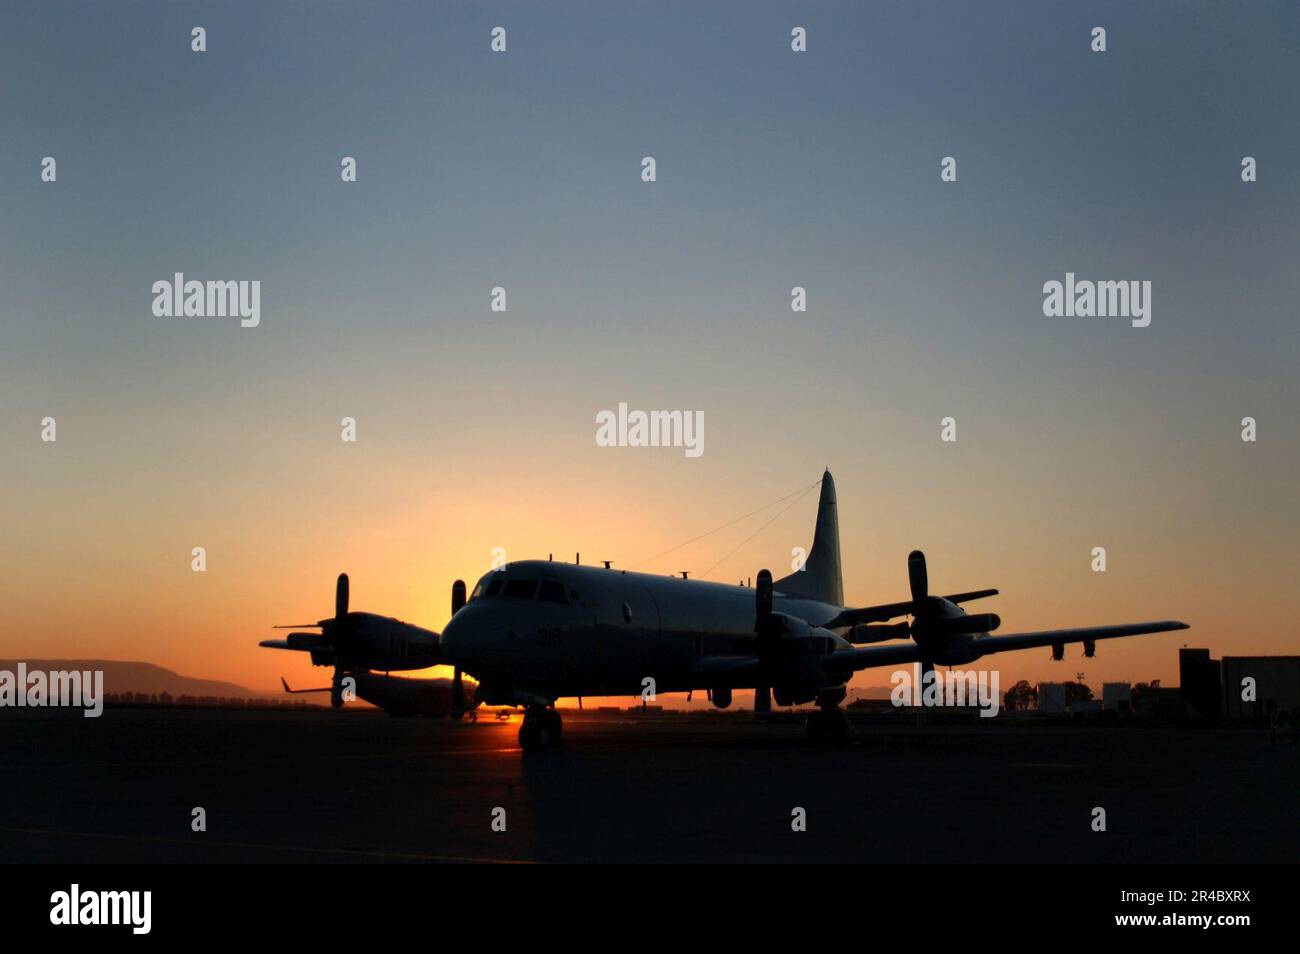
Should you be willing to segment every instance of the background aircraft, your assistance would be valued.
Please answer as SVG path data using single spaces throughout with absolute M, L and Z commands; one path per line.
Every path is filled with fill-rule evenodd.
M 363 683 L 369 687 L 367 691 L 391 699 L 399 707 L 413 703 L 438 690 L 433 687 L 383 687 L 375 685 L 372 670 L 383 672 L 426 669 L 439 663 L 437 633 L 396 619 L 363 612 L 349 612 L 349 577 L 342 572 L 337 579 L 334 617 L 309 624 L 274 627 L 297 630 L 319 629 L 320 632 L 290 632 L 285 639 L 267 639 L 259 643 L 262 647 L 310 653 L 313 666 L 334 666 L 332 682 L 328 690 L 286 690 L 293 692 L 330 691 L 332 705 L 339 708 L 343 703 L 344 679 L 349 676 L 355 678 L 359 697 L 385 708 L 389 707 L 361 692 Z M 464 694 L 458 691 L 457 699 L 462 703 L 456 712 L 464 712 Z M 420 683 L 439 683 L 447 680 L 421 680 Z
M 358 671 L 346 674 L 354 679 L 353 688 L 357 697 L 396 716 L 452 717 L 459 719 L 468 712 L 472 721 L 479 704 L 476 695 L 476 685 L 472 681 L 463 689 L 459 699 L 453 690 L 454 680 L 446 678 L 424 679 L 407 678 L 366 671 Z M 293 689 L 282 677 L 281 682 L 286 693 L 295 694 L 326 692 L 333 694 L 334 686 L 309 689 Z M 347 685 L 345 675 L 343 682 L 345 689 Z M 452 705 L 459 701 L 459 708 Z

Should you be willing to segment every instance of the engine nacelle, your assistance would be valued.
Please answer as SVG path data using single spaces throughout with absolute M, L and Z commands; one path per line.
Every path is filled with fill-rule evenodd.
M 1056 643 L 1052 645 L 1052 657 L 1053 661 L 1061 661 L 1064 657 L 1064 643 Z
M 1095 656 L 1096 648 L 1095 641 L 1091 640 L 1086 640 L 1083 642 L 1084 652 L 1084 656 L 1088 658 L 1092 658 Z
M 950 632 L 963 634 L 972 633 L 990 633 L 997 630 L 1001 624 L 1000 617 L 994 613 L 982 613 L 963 616 L 944 621 L 944 627 Z
M 856 645 L 868 644 L 906 638 L 910 636 L 910 624 L 905 622 L 894 624 L 860 624 L 853 627 L 848 636 L 848 641 Z

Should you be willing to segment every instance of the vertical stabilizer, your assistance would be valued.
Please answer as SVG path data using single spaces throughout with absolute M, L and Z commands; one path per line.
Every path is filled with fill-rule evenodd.
M 810 599 L 837 606 L 843 606 L 843 593 L 835 484 L 831 474 L 827 469 L 823 476 L 812 547 L 803 569 L 775 582 L 774 589 L 781 595 Z

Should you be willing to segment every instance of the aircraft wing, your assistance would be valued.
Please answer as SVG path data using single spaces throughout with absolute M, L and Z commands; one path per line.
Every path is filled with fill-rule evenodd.
M 905 643 L 893 644 L 843 650 L 831 653 L 823 658 L 822 668 L 833 673 L 843 673 L 881 666 L 920 661 L 920 648 L 914 643 L 909 641 Z
M 973 647 L 979 651 L 981 656 L 1022 649 L 1188 629 L 1188 624 L 1178 621 L 1167 620 L 1149 622 L 1045 631 L 984 637 L 975 641 Z M 829 654 L 824 659 L 822 665 L 824 670 L 840 673 L 882 666 L 920 661 L 920 648 L 913 642 L 843 650 Z
M 866 607 L 845 609 L 829 621 L 820 625 L 831 630 L 865 623 L 882 622 L 905 615 L 912 615 L 915 610 L 915 603 L 911 600 Z M 955 603 L 960 603 L 997 595 L 998 589 L 985 589 L 947 595 L 943 598 Z
M 698 659 L 693 668 L 694 672 L 703 675 L 728 675 L 757 674 L 759 670 L 759 664 L 756 656 L 746 655 L 744 656 L 709 656 Z
M 983 654 L 1060 644 L 1157 633 L 1190 628 L 1188 624 L 1178 621 L 1167 620 L 1160 621 L 1013 634 L 986 637 L 978 640 L 975 645 L 981 649 Z

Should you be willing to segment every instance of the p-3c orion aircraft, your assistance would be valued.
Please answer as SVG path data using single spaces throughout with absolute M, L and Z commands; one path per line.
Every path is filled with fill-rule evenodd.
M 736 688 L 756 689 L 756 709 L 769 709 L 772 696 L 781 705 L 817 703 L 806 725 L 811 739 L 845 739 L 850 729 L 840 705 L 853 672 L 873 667 L 917 663 L 923 667 L 964 665 L 997 652 L 1051 646 L 1054 659 L 1062 659 L 1065 643 L 1082 642 L 1089 657 L 1097 640 L 1188 628 L 1184 622 L 1162 621 L 993 636 L 1001 621 L 994 613 L 967 615 L 960 604 L 997 594 L 991 589 L 937 596 L 930 595 L 924 554 L 914 550 L 908 558 L 910 600 L 856 609 L 844 606 L 835 487 L 829 470 L 823 476 L 813 544 L 803 569 L 775 582 L 766 569 L 758 574 L 756 588 L 544 561 L 514 562 L 483 576 L 464 605 L 461 586 L 453 587 L 453 615 L 439 639 L 439 657 L 479 680 L 478 696 L 484 703 L 526 706 L 519 738 L 523 747 L 545 747 L 558 742 L 562 723 L 553 703 L 560 697 L 640 694 L 650 677 L 657 693 L 707 690 L 716 706 L 726 708 Z M 908 615 L 911 621 L 886 623 Z
M 476 702 L 526 708 L 518 739 L 524 748 L 546 748 L 559 743 L 562 719 L 553 706 L 558 698 L 641 694 L 651 678 L 655 693 L 707 691 L 716 707 L 728 707 L 735 689 L 755 689 L 757 712 L 769 710 L 773 696 L 779 705 L 816 703 L 806 722 L 811 740 L 843 741 L 851 730 L 840 706 L 853 673 L 868 668 L 919 663 L 923 670 L 966 664 L 998 652 L 1051 646 L 1053 659 L 1062 660 L 1065 643 L 1083 642 L 1085 655 L 1093 656 L 1096 640 L 1185 629 L 1187 624 L 1172 620 L 993 636 L 1001 621 L 994 613 L 968 615 L 960 604 L 996 595 L 995 589 L 931 596 L 924 554 L 914 550 L 908 558 L 909 600 L 860 608 L 844 606 L 835 487 L 829 470 L 823 476 L 813 544 L 803 568 L 778 581 L 763 569 L 751 587 L 545 561 L 512 562 L 481 577 L 466 601 L 463 581 L 453 584 L 452 616 L 441 636 L 381 617 L 346 613 L 346 578 L 342 578 L 344 612 L 320 624 L 328 636 L 341 616 L 365 616 L 376 637 L 365 644 L 374 668 L 384 669 L 385 626 L 410 627 L 428 641 L 436 663 L 453 666 L 453 710 L 464 709 L 463 672 L 477 679 Z

